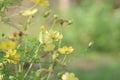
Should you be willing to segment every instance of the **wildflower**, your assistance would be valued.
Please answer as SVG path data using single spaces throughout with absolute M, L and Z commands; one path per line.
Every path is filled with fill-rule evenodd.
M 66 72 L 66 73 L 62 75 L 62 80 L 80 80 L 76 77 L 75 77 L 74 73 L 70 73 Z
M 46 51 L 53 51 L 55 47 L 56 46 L 52 43 L 48 43 L 50 44 L 45 44 L 43 47 L 45 52 Z
M 74 49 L 71 47 L 64 46 L 64 47 L 58 49 L 58 51 L 62 54 L 68 54 L 72 53 Z
M 45 27 L 43 25 L 41 26 L 40 27 L 40 31 L 44 31 Z
M 41 6 L 49 6 L 49 4 L 48 0 L 32 0 L 33 2 L 40 5 Z
M 57 41 L 62 39 L 63 37 L 64 36 L 57 31 L 51 30 L 50 29 L 47 33 L 52 40 Z
M 8 40 L 9 41 L 4 41 L 0 42 L 0 48 L 1 50 L 5 50 L 14 49 L 16 47 L 16 43 L 14 41 Z
M 32 16 L 39 10 L 37 9 L 29 10 L 31 9 L 27 10 L 21 11 L 21 15 L 24 16 Z
M 53 42 L 52 40 L 47 33 L 47 31 L 45 32 L 41 31 L 43 32 L 40 32 L 39 40 L 41 44 L 49 44 Z
M 10 63 L 16 64 L 19 60 L 20 59 L 20 55 L 16 53 L 16 50 L 13 50 L 11 49 L 7 51 L 5 56 L 6 60 Z
M 62 39 L 63 37 L 64 36 L 57 31 L 49 30 L 50 31 L 40 32 L 40 35 L 39 40 L 41 44 L 45 43 L 46 44 L 52 43 L 54 41 L 58 41 Z

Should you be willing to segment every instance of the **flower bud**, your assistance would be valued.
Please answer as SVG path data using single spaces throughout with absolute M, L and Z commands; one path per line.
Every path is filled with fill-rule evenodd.
M 53 15 L 54 19 L 57 19 L 59 16 L 55 14 Z

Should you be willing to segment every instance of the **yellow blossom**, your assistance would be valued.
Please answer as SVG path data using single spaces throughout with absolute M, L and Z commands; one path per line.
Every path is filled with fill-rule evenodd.
M 62 54 L 68 54 L 72 53 L 74 49 L 70 46 L 70 47 L 65 46 L 63 47 L 58 49 L 58 51 Z
M 39 9 L 35 9 L 31 10 L 30 9 L 22 11 L 21 10 L 21 15 L 24 16 L 31 16 L 35 14 L 38 10 Z
M 5 50 L 14 49 L 16 47 L 16 43 L 13 41 L 10 40 L 6 41 L 1 41 L 0 44 L 0 48 L 1 50 Z
M 50 29 L 47 33 L 49 37 L 53 40 L 57 41 L 62 39 L 63 37 L 64 36 L 57 31 L 51 30 Z
M 41 26 L 40 27 L 40 31 L 44 31 L 45 27 L 43 25 Z
M 48 43 L 50 44 L 45 44 L 43 47 L 45 52 L 46 51 L 53 51 L 55 47 L 56 46 L 52 43 Z
M 41 6 L 49 6 L 49 4 L 48 0 L 32 0 L 33 2 L 40 5 Z
M 75 77 L 74 73 L 70 73 L 66 72 L 66 73 L 62 75 L 62 80 L 80 80 L 76 77 Z
M 58 41 L 62 39 L 63 37 L 64 36 L 57 31 L 51 30 L 43 32 L 40 32 L 39 40 L 41 44 L 45 43 L 46 44 L 52 43 L 54 41 Z
M 45 32 L 41 31 L 39 36 L 39 40 L 41 44 L 49 44 L 53 42 L 52 40 L 47 33 L 47 31 Z
M 10 63 L 16 64 L 19 60 L 20 59 L 20 55 L 16 53 L 16 50 L 13 50 L 11 49 L 7 51 L 5 57 L 6 60 Z

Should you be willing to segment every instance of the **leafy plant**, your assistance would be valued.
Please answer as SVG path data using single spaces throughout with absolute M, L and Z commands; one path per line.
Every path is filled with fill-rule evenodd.
M 31 7 L 27 9 L 23 10 L 17 13 L 20 15 L 20 16 L 25 18 L 25 22 L 24 22 L 21 24 L 12 22 L 10 16 L 9 18 L 6 14 L 2 15 L 1 16 L 3 22 L 9 25 L 17 30 L 18 31 L 13 32 L 8 36 L 5 35 L 5 33 L 2 34 L 0 38 L 0 80 L 49 80 L 53 79 L 58 80 L 80 80 L 76 77 L 75 77 L 74 73 L 71 73 L 67 72 L 67 66 L 66 68 L 67 62 L 67 56 L 71 54 L 74 50 L 72 47 L 73 46 L 61 46 L 63 37 L 62 32 L 61 30 L 55 30 L 56 23 L 57 24 L 62 26 L 60 26 L 61 28 L 66 25 L 63 24 L 69 25 L 72 23 L 68 20 L 62 19 L 57 16 L 59 15 L 52 15 L 51 19 L 53 20 L 52 23 L 51 27 L 48 28 L 43 25 L 40 26 L 40 31 L 39 38 L 35 38 L 29 35 L 29 34 L 27 31 L 29 28 L 32 21 L 33 17 L 39 10 L 38 5 L 41 6 L 49 6 L 49 4 L 47 0 L 33 0 L 34 5 Z M 18 0 L 17 2 L 16 0 L 14 4 L 12 0 L 5 0 L 0 2 L 1 6 L 0 9 L 4 8 L 5 7 L 13 6 L 13 4 L 17 5 Z M 45 18 L 49 16 L 50 13 L 48 13 L 44 15 Z M 4 10 L 5 11 L 7 8 Z

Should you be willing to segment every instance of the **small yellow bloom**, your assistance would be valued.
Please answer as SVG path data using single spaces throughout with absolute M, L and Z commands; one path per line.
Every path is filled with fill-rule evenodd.
M 62 54 L 68 54 L 72 53 L 74 49 L 71 47 L 64 46 L 64 47 L 58 49 L 58 51 Z
M 54 41 L 58 41 L 62 39 L 63 37 L 64 36 L 57 31 L 51 30 L 43 32 L 40 32 L 39 40 L 42 45 L 43 43 L 46 44 L 52 43 Z
M 76 77 L 75 77 L 74 73 L 70 73 L 66 72 L 66 73 L 62 75 L 62 80 L 80 80 Z
M 48 0 L 32 0 L 33 2 L 40 5 L 41 6 L 49 6 L 49 4 Z
M 40 31 L 44 31 L 45 27 L 43 25 L 41 26 L 40 27 Z
M 1 41 L 0 44 L 0 48 L 1 50 L 5 50 L 14 49 L 16 47 L 16 43 L 13 41 L 10 40 L 6 41 Z
M 13 50 L 11 49 L 7 51 L 5 57 L 6 60 L 10 63 L 16 64 L 19 60 L 20 59 L 20 55 L 16 53 L 16 50 Z
M 41 31 L 43 32 L 40 32 L 39 39 L 40 43 L 43 44 L 51 44 L 53 42 L 51 38 L 48 36 L 47 31 L 45 32 Z
M 35 14 L 38 10 L 39 9 L 35 9 L 31 10 L 30 9 L 22 11 L 21 10 L 21 15 L 24 16 L 31 16 Z
M 50 44 L 45 44 L 43 47 L 45 52 L 46 51 L 53 51 L 55 47 L 56 46 L 52 43 L 48 43 Z
M 55 41 L 61 40 L 63 37 L 64 36 L 57 31 L 51 30 L 50 29 L 47 33 L 50 38 Z

